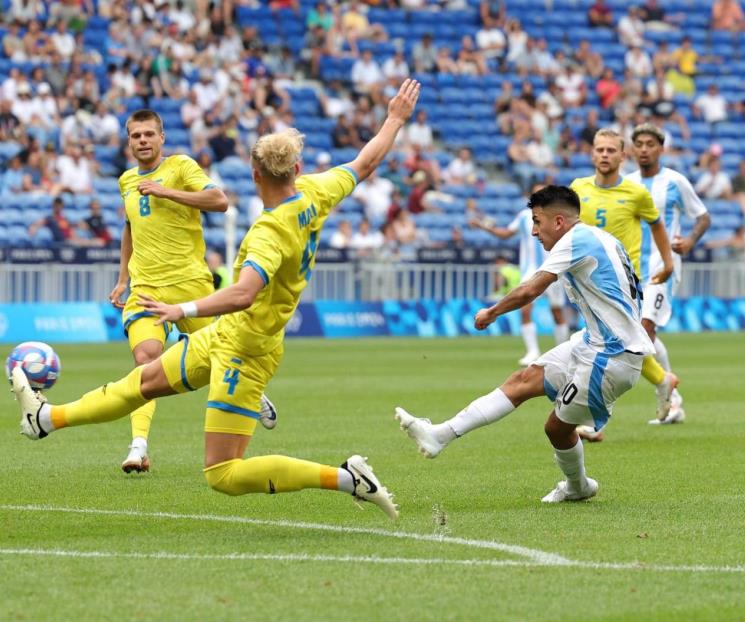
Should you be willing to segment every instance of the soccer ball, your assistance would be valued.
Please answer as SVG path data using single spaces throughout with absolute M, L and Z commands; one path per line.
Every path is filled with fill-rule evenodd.
M 11 371 L 16 367 L 20 367 L 24 372 L 32 388 L 36 390 L 45 390 L 51 388 L 59 377 L 61 366 L 59 357 L 47 343 L 30 341 L 21 344 L 15 347 L 6 360 L 5 368 L 8 379 L 11 380 Z

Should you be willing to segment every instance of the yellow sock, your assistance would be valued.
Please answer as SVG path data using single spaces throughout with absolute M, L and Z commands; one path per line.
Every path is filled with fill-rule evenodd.
M 310 488 L 338 489 L 338 468 L 284 456 L 274 455 L 250 458 L 244 460 L 238 459 L 230 460 L 205 469 L 205 477 L 212 488 L 229 495 L 238 495 L 261 492 L 268 493 L 290 492 Z
M 142 396 L 140 389 L 140 384 L 143 366 L 136 368 L 124 378 L 118 381 L 104 385 L 86 394 L 77 401 L 59 406 L 52 406 L 51 417 L 54 428 L 58 429 L 64 427 L 106 422 L 120 418 L 128 414 L 149 401 Z
M 147 439 L 156 407 L 156 402 L 151 400 L 130 414 L 131 427 L 132 433 L 132 438 L 141 437 Z
M 666 371 L 664 369 L 657 361 L 654 356 L 650 354 L 644 358 L 641 373 L 643 377 L 653 384 L 657 385 L 664 381 Z

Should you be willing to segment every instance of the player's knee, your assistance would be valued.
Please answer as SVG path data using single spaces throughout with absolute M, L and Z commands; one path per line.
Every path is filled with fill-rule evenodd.
M 503 385 L 503 389 L 510 399 L 516 406 L 523 401 L 540 394 L 543 386 L 543 368 L 535 365 L 531 365 L 512 374 Z
M 221 493 L 233 496 L 239 494 L 232 485 L 233 475 L 236 460 L 231 460 L 214 465 L 204 470 L 205 477 L 210 487 L 214 490 Z

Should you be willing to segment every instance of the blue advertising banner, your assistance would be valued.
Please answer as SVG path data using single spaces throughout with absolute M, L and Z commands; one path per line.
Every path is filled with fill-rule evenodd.
M 488 303 L 473 299 L 453 299 L 443 302 L 430 300 L 412 301 L 357 302 L 325 301 L 301 303 L 285 329 L 287 337 L 354 337 L 387 336 L 450 337 L 469 335 L 520 335 L 520 311 L 514 311 L 500 318 L 485 331 L 477 331 L 473 325 L 474 314 Z M 121 322 L 121 312 L 108 303 L 62 303 L 58 304 L 0 304 L 0 343 L 19 343 L 30 339 L 53 343 L 92 343 L 121 340 L 125 338 Z M 729 300 L 695 297 L 674 302 L 673 315 L 664 332 L 745 331 L 745 299 Z M 553 331 L 551 312 L 545 300 L 540 299 L 534 306 L 531 315 L 541 334 L 550 335 Z
M 315 303 L 318 314 L 323 335 L 327 337 L 350 337 L 388 335 L 389 332 L 381 303 L 320 301 Z
M 0 304 L 0 343 L 15 343 L 31 340 L 59 343 L 94 343 L 108 341 L 108 336 L 99 303 L 82 303 L 77 304 L 61 303 L 57 304 Z

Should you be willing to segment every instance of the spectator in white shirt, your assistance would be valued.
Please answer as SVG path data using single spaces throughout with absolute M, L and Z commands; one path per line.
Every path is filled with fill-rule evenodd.
M 106 145 L 118 145 L 121 126 L 117 117 L 107 109 L 106 105 L 102 102 L 96 103 L 95 113 L 91 120 L 91 129 L 92 139 L 95 144 Z
M 69 60 L 75 51 L 75 40 L 72 34 L 67 31 L 67 26 L 65 20 L 60 20 L 57 24 L 55 32 L 49 37 L 54 48 L 61 57 L 66 60 Z
M 418 110 L 415 122 L 409 124 L 405 131 L 404 129 L 407 145 L 416 145 L 425 150 L 431 149 L 433 142 L 433 135 L 431 127 L 427 123 L 427 113 L 423 110 Z
M 352 237 L 349 247 L 357 251 L 361 255 L 369 255 L 373 251 L 382 247 L 384 241 L 384 237 L 380 231 L 372 231 L 368 219 L 363 219 L 360 223 L 358 230 Z
M 90 159 L 83 154 L 83 151 L 79 145 L 71 145 L 65 148 L 63 155 L 57 159 L 57 171 L 59 175 L 59 182 L 62 187 L 75 194 L 90 194 L 92 191 L 93 167 Z
M 45 128 L 50 129 L 53 127 L 59 127 L 60 118 L 56 99 L 52 96 L 50 84 L 43 82 L 37 86 L 37 96 L 32 99 L 31 105 L 37 115 Z
M 375 222 L 383 220 L 387 217 L 388 211 L 392 202 L 392 198 L 395 187 L 391 181 L 385 178 L 378 176 L 374 171 L 368 177 L 357 186 L 352 194 L 353 198 L 359 200 L 362 204 L 366 218 Z
M 572 65 L 568 65 L 564 69 L 557 77 L 555 82 L 561 94 L 561 102 L 564 107 L 568 108 L 580 106 L 584 103 L 586 96 L 586 88 L 585 79 L 576 66 Z
M 353 233 L 351 225 L 348 220 L 343 220 L 339 222 L 337 230 L 332 235 L 329 242 L 329 247 L 337 249 L 345 249 L 350 247 L 353 237 Z
M 119 67 L 115 67 L 110 77 L 110 83 L 112 88 L 117 88 L 121 90 L 123 97 L 129 98 L 133 97 L 137 94 L 136 89 L 136 80 L 131 70 L 131 65 L 129 60 L 127 60 Z
M 505 56 L 507 45 L 507 38 L 500 28 L 496 26 L 488 28 L 486 27 L 476 32 L 476 42 L 477 46 L 482 52 L 486 58 L 492 58 L 501 59 Z
M 696 98 L 693 105 L 693 112 L 696 117 L 702 117 L 707 123 L 717 123 L 727 120 L 727 104 L 726 100 L 719 92 L 718 88 L 715 84 L 711 84 L 705 93 Z
M 642 47 L 644 44 L 645 22 L 641 19 L 639 8 L 635 6 L 630 6 L 627 13 L 619 21 L 617 26 L 620 42 L 629 47 Z
M 642 78 L 650 76 L 652 74 L 653 68 L 652 61 L 648 53 L 642 48 L 637 45 L 626 52 L 625 59 L 625 67 L 631 71 L 633 75 Z
M 709 163 L 707 171 L 700 177 L 695 186 L 696 192 L 701 196 L 707 199 L 728 199 L 732 198 L 732 184 L 729 175 L 725 172 L 721 170 L 721 162 L 719 158 L 712 158 Z
M 545 169 L 553 168 L 554 156 L 552 151 L 548 144 L 543 141 L 543 132 L 534 128 L 532 136 L 526 147 L 526 153 L 529 161 L 533 166 Z
M 85 109 L 78 109 L 75 114 L 64 118 L 61 127 L 61 141 L 63 148 L 72 145 L 77 145 L 84 144 L 91 139 L 91 115 Z
M 386 79 L 395 78 L 399 81 L 402 81 L 408 77 L 410 73 L 409 67 L 406 61 L 402 50 L 398 49 L 393 57 L 388 58 L 384 63 L 381 71 Z
M 476 169 L 469 148 L 463 148 L 458 152 L 458 156 L 452 160 L 443 172 L 443 176 L 447 183 L 454 184 L 470 184 L 476 181 Z
M 355 91 L 359 93 L 369 94 L 375 98 L 379 92 L 383 82 L 384 78 L 383 74 L 378 64 L 374 59 L 371 50 L 367 49 L 362 53 L 362 57 L 353 64 L 351 71 L 351 80 L 354 86 Z

